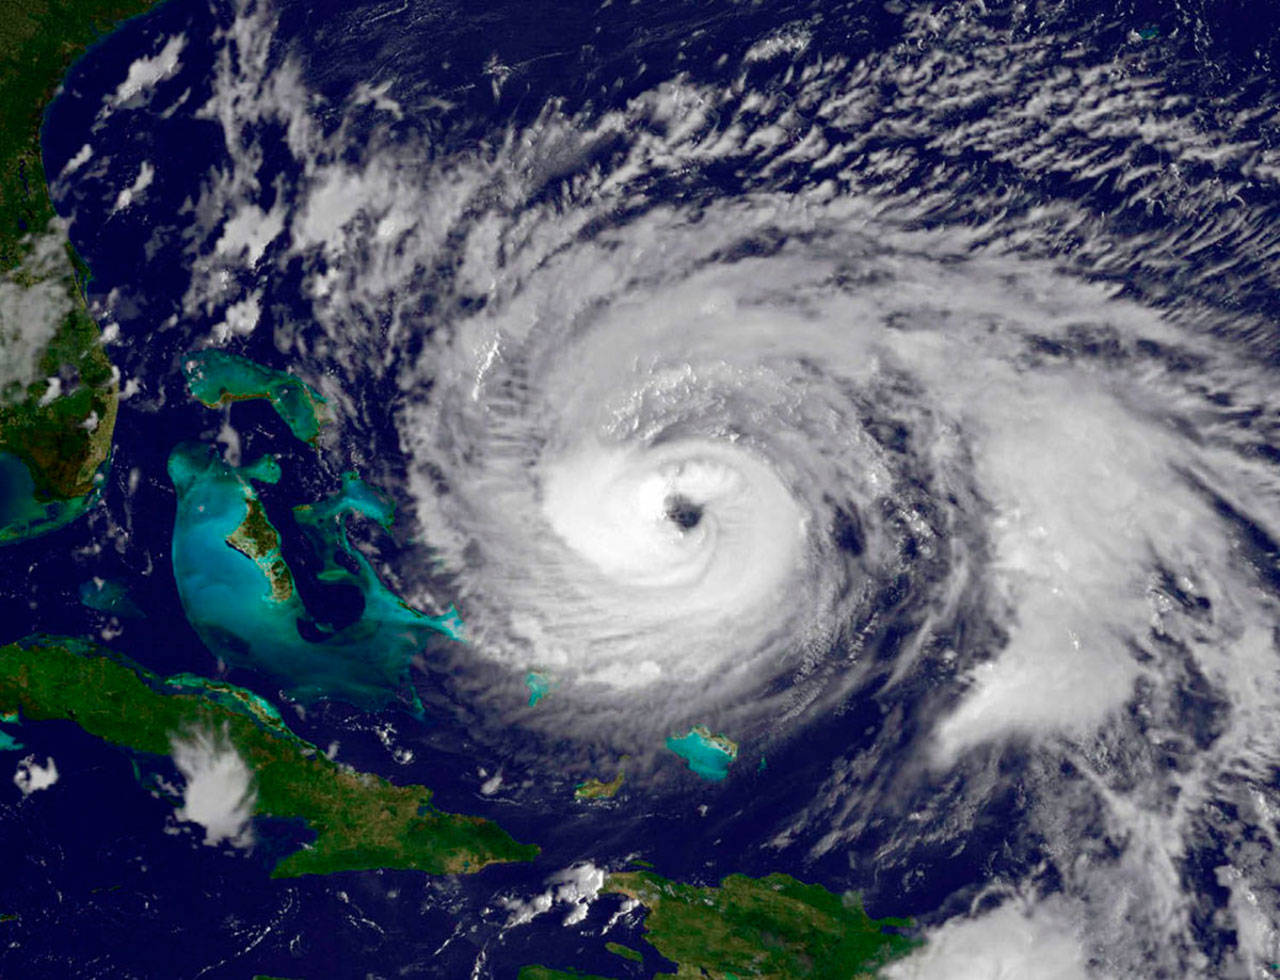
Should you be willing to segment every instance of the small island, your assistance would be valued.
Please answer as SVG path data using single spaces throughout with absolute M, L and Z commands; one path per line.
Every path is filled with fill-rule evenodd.
M 729 766 L 736 760 L 738 753 L 738 744 L 723 734 L 712 734 L 706 726 L 696 725 L 685 736 L 671 736 L 666 739 L 666 747 L 686 760 L 689 769 L 701 777 L 711 781 L 723 781 L 727 776 Z
M 620 790 L 625 780 L 625 769 L 621 767 L 612 780 L 605 782 L 597 778 L 592 778 L 578 784 L 575 788 L 575 799 L 582 800 L 612 799 Z
M 434 874 L 473 873 L 493 863 L 533 860 L 539 848 L 517 842 L 496 824 L 482 818 L 445 812 L 432 805 L 432 790 L 420 785 L 397 785 L 371 774 L 355 772 L 334 762 L 288 729 L 274 708 L 256 695 L 228 684 L 183 675 L 168 681 L 75 638 L 38 636 L 0 647 L 0 711 L 33 720 L 63 719 L 110 743 L 153 755 L 169 755 L 175 733 L 197 730 L 221 731 L 254 774 L 254 815 L 301 819 L 316 836 L 313 842 L 282 858 L 272 871 L 273 878 L 380 868 L 414 869 Z
M 551 682 L 548 676 L 542 673 L 534 671 L 528 673 L 525 679 L 525 683 L 529 690 L 528 707 L 535 707 L 541 699 L 545 697 L 551 688 Z
M 289 373 L 268 368 L 246 358 L 215 349 L 208 349 L 188 354 L 184 360 L 183 369 L 189 392 L 206 407 L 215 408 L 237 401 L 266 400 L 299 440 L 314 445 L 324 425 L 331 420 L 327 403 L 314 389 Z

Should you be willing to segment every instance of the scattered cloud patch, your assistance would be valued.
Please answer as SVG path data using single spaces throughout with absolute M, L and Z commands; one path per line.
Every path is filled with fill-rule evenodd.
M 118 107 L 137 98 L 152 89 L 160 82 L 174 75 L 180 67 L 180 56 L 186 45 L 186 35 L 179 35 L 168 40 L 160 52 L 152 57 L 139 58 L 130 65 L 126 78 L 120 83 L 110 101 L 111 108 Z
M 357 85 L 354 94 L 354 101 L 356 105 L 371 105 L 376 109 L 387 113 L 397 120 L 403 119 L 403 111 L 399 102 L 387 94 L 392 83 L 388 80 L 377 86 L 362 82 Z
M 35 792 L 50 788 L 59 780 L 59 774 L 53 757 L 47 757 L 45 765 L 41 766 L 36 761 L 36 755 L 29 755 L 21 760 L 12 780 L 25 797 Z
M 123 210 L 135 203 L 152 183 L 155 173 L 154 167 L 148 162 L 144 161 L 141 165 L 138 173 L 132 185 L 121 190 L 118 195 L 113 210 L 117 212 Z
M 223 321 L 213 328 L 214 339 L 220 344 L 225 342 L 231 336 L 247 336 L 253 333 L 261 314 L 260 293 L 255 293 L 227 307 Z
M 548 889 L 526 900 L 515 898 L 502 899 L 501 903 L 511 914 L 506 924 L 506 929 L 521 925 L 559 905 L 568 906 L 563 922 L 565 926 L 575 925 L 585 919 L 591 904 L 595 900 L 604 884 L 606 873 L 603 869 L 588 862 L 562 870 L 548 880 Z
M 93 154 L 93 150 L 89 143 L 85 143 L 81 148 L 67 163 L 61 172 L 61 176 L 65 177 L 73 172 L 77 170 L 90 160 Z

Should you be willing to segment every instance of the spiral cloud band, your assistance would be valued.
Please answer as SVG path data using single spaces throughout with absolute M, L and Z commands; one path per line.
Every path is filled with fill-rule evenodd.
M 205 116 L 221 126 L 235 167 L 209 174 L 199 194 L 186 312 L 222 340 L 271 307 L 272 289 L 303 297 L 308 316 L 278 315 L 272 337 L 341 417 L 335 453 L 406 503 L 415 538 L 382 570 L 414 605 L 461 610 L 469 642 L 432 653 L 422 666 L 484 725 L 565 740 L 583 757 L 631 755 L 634 785 L 654 774 L 664 737 L 702 723 L 762 752 L 821 729 L 831 751 L 812 799 L 770 828 L 765 846 L 817 861 L 847 845 L 908 882 L 923 854 L 960 853 L 992 801 L 1018 798 L 1017 888 L 964 897 L 1062 950 L 1065 977 L 1104 962 L 1113 975 L 1208 975 L 1197 944 L 1215 915 L 1239 936 L 1214 969 L 1245 976 L 1275 948 L 1275 876 L 1264 855 L 1221 843 L 1280 807 L 1270 775 L 1280 760 L 1280 677 L 1275 668 L 1280 477 L 1269 451 L 1279 429 L 1267 314 L 1280 226 L 1255 200 L 1280 189 L 1280 160 L 1264 139 L 1209 141 L 1177 92 L 1134 51 L 1054 65 L 1075 42 L 1048 29 L 1018 43 L 958 6 L 903 17 L 908 44 L 862 56 L 809 49 L 803 25 L 764 39 L 717 78 L 628 79 L 636 94 L 599 108 L 554 100 L 496 126 L 444 100 L 363 88 L 318 114 L 307 65 L 271 47 L 270 12 L 248 5 L 226 29 Z M 987 976 L 996 974 L 967 918 L 938 932 Z M 299 160 L 299 177 L 272 185 L 260 174 L 267 143 Z M 1216 898 L 1183 873 L 1192 859 L 1225 872 Z M 552 693 L 530 709 L 521 686 L 530 670 L 550 678 Z M 1165 233 L 1152 237 L 1125 216 L 1144 207 L 1164 214 Z M 267 238 L 236 239 L 247 222 Z

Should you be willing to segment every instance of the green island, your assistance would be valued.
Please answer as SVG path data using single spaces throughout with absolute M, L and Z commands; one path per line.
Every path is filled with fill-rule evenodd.
M 113 744 L 156 755 L 169 755 L 175 735 L 194 730 L 221 730 L 255 775 L 255 815 L 300 819 L 316 834 L 314 842 L 282 858 L 271 871 L 274 878 L 380 868 L 412 869 L 434 874 L 473 873 L 493 863 L 533 860 L 539 848 L 517 842 L 491 820 L 441 811 L 431 803 L 432 791 L 420 785 L 397 785 L 371 774 L 355 772 L 331 760 L 289 730 L 273 707 L 252 693 L 225 683 L 182 675 L 167 681 L 79 639 L 39 636 L 0 646 L 0 712 L 20 712 L 25 720 L 70 720 L 88 733 Z
M 728 768 L 736 759 L 739 751 L 737 743 L 722 734 L 712 734 L 706 726 L 696 725 L 685 735 L 667 737 L 665 746 L 686 760 L 689 769 L 701 777 L 711 781 L 722 781 L 728 776 Z
M 571 970 L 558 970 L 539 965 L 529 965 L 521 968 L 518 974 L 518 980 L 613 980 L 615 979 Z
M 0 914 L 0 923 L 4 923 L 9 922 L 16 921 L 19 917 L 15 914 Z
M 625 770 L 621 765 L 619 770 L 612 780 L 605 782 L 597 778 L 592 778 L 578 784 L 575 788 L 575 799 L 586 800 L 611 799 L 618 793 L 625 781 Z
M 243 357 L 214 349 L 208 349 L 187 354 L 183 367 L 188 391 L 206 407 L 213 408 L 239 401 L 263 399 L 267 401 L 299 440 L 314 445 L 324 425 L 331 421 L 327 403 L 315 390 L 291 374 L 269 368 Z
M 781 873 L 757 879 L 735 874 L 724 879 L 718 887 L 698 887 L 669 880 L 647 871 L 609 874 L 603 890 L 627 896 L 646 907 L 645 938 L 660 954 L 679 965 L 675 977 L 738 980 L 753 978 L 836 980 L 874 977 L 883 965 L 912 951 L 920 942 L 894 931 L 911 925 L 909 920 L 891 918 L 872 920 L 853 896 L 838 897 L 819 885 L 808 885 Z
M 606 942 L 605 945 L 606 950 L 622 958 L 635 962 L 643 963 L 643 955 L 638 951 L 622 944 L 614 942 Z
M 0 8 L 0 544 L 21 541 L 66 525 L 91 507 L 110 454 L 118 401 L 117 379 L 103 347 L 101 333 L 87 310 L 84 291 L 90 272 L 72 248 L 49 196 L 41 151 L 40 132 L 45 110 L 67 69 L 90 46 L 126 19 L 153 7 L 155 0 L 29 0 Z

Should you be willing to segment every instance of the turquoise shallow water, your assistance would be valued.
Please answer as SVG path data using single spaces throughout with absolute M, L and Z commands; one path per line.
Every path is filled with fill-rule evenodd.
M 42 502 L 35 499 L 35 487 L 27 467 L 20 459 L 8 452 L 0 452 L 0 544 L 22 541 L 60 528 L 73 521 L 87 510 L 97 499 L 96 491 L 83 498 Z
M 183 368 L 188 387 L 192 394 L 210 408 L 231 400 L 266 399 L 296 437 L 303 442 L 314 443 L 323 424 L 328 418 L 325 400 L 312 388 L 293 375 L 260 365 L 248 359 L 216 349 L 207 349 L 187 354 Z
M 532 708 L 550 691 L 550 680 L 544 675 L 537 672 L 531 672 L 526 676 L 525 683 L 530 692 L 528 704 Z
M 81 584 L 79 588 L 80 602 L 87 607 L 97 611 L 127 618 L 141 618 L 145 615 L 128 594 L 128 589 L 123 583 L 113 580 L 91 579 Z
M 683 736 L 671 736 L 666 739 L 666 747 L 685 759 L 689 769 L 701 777 L 713 781 L 722 781 L 727 777 L 729 767 L 736 757 L 716 741 L 695 728 Z
M 210 446 L 186 442 L 173 450 L 167 468 L 179 497 L 172 546 L 174 572 L 185 613 L 205 644 L 229 663 L 263 671 L 279 679 L 291 697 L 307 702 L 330 697 L 362 707 L 382 707 L 407 687 L 410 660 L 436 633 L 460 640 L 464 624 L 454 609 L 437 618 L 412 609 L 382 583 L 368 561 L 349 541 L 344 519 L 356 512 L 388 526 L 395 516 L 391 502 L 353 474 L 345 475 L 341 491 L 324 501 L 295 508 L 295 518 L 325 563 L 318 577 L 326 583 L 354 585 L 365 600 L 361 617 L 342 629 L 330 630 L 313 617 L 292 587 L 282 590 L 269 568 L 287 568 L 277 551 L 257 561 L 227 543 L 258 497 L 252 483 L 276 483 L 281 475 L 279 464 L 269 456 L 240 468 L 230 467 Z M 324 638 L 310 641 L 299 633 L 299 624 L 311 624 Z

